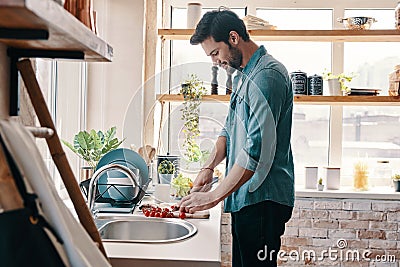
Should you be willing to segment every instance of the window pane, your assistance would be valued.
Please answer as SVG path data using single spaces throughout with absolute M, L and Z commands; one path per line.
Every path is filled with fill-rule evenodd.
M 295 105 L 294 109 L 292 135 L 292 145 L 295 164 L 296 184 L 304 184 L 304 166 L 327 166 L 328 162 L 329 130 L 329 124 L 330 110 L 329 106 L 319 106 Z M 285 65 L 289 72 L 300 70 L 307 73 L 308 77 L 315 74 L 321 75 L 323 70 L 331 68 L 331 43 L 321 42 L 259 42 L 264 45 L 271 54 Z M 332 10 L 318 9 L 257 9 L 257 16 L 268 21 L 279 29 L 332 29 Z
M 372 185 L 390 185 L 390 180 L 376 179 L 374 170 L 377 166 L 377 161 L 382 160 L 388 160 L 391 168 L 395 171 L 400 169 L 400 107 L 376 106 L 369 106 L 365 107 L 343 107 L 343 136 L 342 177 L 349 179 L 344 179 L 344 183 L 348 185 L 352 185 L 353 164 L 360 160 L 367 161 L 370 180 Z
M 319 106 L 295 105 L 294 108 L 292 134 L 292 140 L 291 138 L 295 166 L 296 180 L 296 184 L 304 184 L 304 166 L 327 166 L 328 160 L 329 130 L 329 120 L 330 110 L 329 106 Z
M 179 92 L 181 83 L 191 74 L 195 74 L 202 80 L 209 93 L 211 92 L 212 66 L 211 58 L 206 55 L 200 45 L 190 45 L 189 40 L 175 40 L 171 42 L 171 68 L 169 71 L 169 86 L 171 94 L 175 94 Z M 226 115 L 228 110 L 228 104 L 214 102 L 210 103 L 204 102 L 200 105 L 200 120 L 199 124 L 200 130 L 200 135 L 197 140 L 201 150 L 210 152 L 224 124 Z M 181 169 L 188 174 L 193 176 L 192 170 L 200 165 L 196 164 L 190 166 L 183 160 L 184 152 L 182 146 L 184 138 L 182 131 L 183 123 L 181 119 L 182 103 L 170 103 L 169 120 L 162 127 L 161 134 L 163 139 L 161 152 L 181 156 Z M 186 8 L 173 8 L 171 28 L 186 28 Z M 225 94 L 225 86 L 227 78 L 226 72 L 221 68 L 219 68 L 217 74 L 219 94 Z M 241 18 L 245 16 L 245 8 L 230 8 Z M 212 10 L 217 8 L 203 8 L 202 13 Z M 222 163 L 220 170 L 224 172 L 224 167 Z M 167 90 L 161 89 L 162 93 L 167 93 Z
M 351 83 L 351 87 L 359 87 L 363 88 L 366 87 L 382 89 L 380 95 L 388 95 L 389 79 L 388 77 L 389 73 L 393 72 L 394 66 L 399 64 L 400 58 L 398 52 L 400 49 L 400 44 L 396 42 L 391 43 L 387 42 L 380 43 L 376 42 L 372 43 L 363 42 L 361 43 L 344 43 L 344 70 L 347 74 L 353 72 L 357 75 Z M 394 28 L 394 10 L 345 10 L 345 17 L 358 16 L 370 16 L 376 18 L 379 22 L 372 24 L 372 29 L 389 29 Z

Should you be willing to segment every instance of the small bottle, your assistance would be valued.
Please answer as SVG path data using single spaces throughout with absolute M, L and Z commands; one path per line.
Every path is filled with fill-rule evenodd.
M 396 29 L 400 29 L 400 2 L 399 0 L 395 9 L 395 27 Z

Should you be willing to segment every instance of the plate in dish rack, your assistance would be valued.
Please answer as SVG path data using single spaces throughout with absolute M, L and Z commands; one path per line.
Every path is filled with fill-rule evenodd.
M 141 188 L 148 183 L 149 177 L 148 168 L 143 158 L 136 152 L 130 149 L 123 148 L 119 148 L 109 152 L 103 156 L 97 164 L 96 171 L 102 167 L 111 164 L 117 164 L 125 166 L 132 170 L 139 169 L 139 174 L 138 183 Z M 114 170 L 106 173 L 102 175 L 99 179 L 99 184 L 104 184 L 99 187 L 107 188 L 106 184 L 112 184 L 112 178 L 123 178 L 127 176 L 118 171 Z M 107 191 L 102 197 L 110 197 Z M 100 189 L 103 193 L 106 189 Z

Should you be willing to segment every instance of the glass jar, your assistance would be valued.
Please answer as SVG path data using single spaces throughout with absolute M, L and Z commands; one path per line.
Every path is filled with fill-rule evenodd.
M 364 191 L 368 190 L 368 165 L 363 161 L 359 161 L 354 164 L 353 176 L 354 182 L 354 189 L 358 191 Z
M 382 185 L 389 186 L 391 185 L 391 181 L 392 171 L 390 167 L 390 164 L 388 160 L 378 160 L 376 166 L 374 170 L 374 177 L 377 181 L 377 185 Z
M 400 65 L 396 65 L 393 72 L 389 74 L 389 91 L 388 89 L 389 96 L 397 96 L 399 95 L 400 73 Z

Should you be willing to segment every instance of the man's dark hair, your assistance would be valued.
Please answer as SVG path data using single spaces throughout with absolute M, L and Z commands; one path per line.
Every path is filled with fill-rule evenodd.
M 244 41 L 249 41 L 249 35 L 246 29 L 244 22 L 233 12 L 229 10 L 216 10 L 205 13 L 204 15 L 197 25 L 195 32 L 191 37 L 190 42 L 193 46 L 201 43 L 205 40 L 211 36 L 217 43 L 222 41 L 229 45 L 229 35 L 230 31 L 235 31 L 241 36 Z

